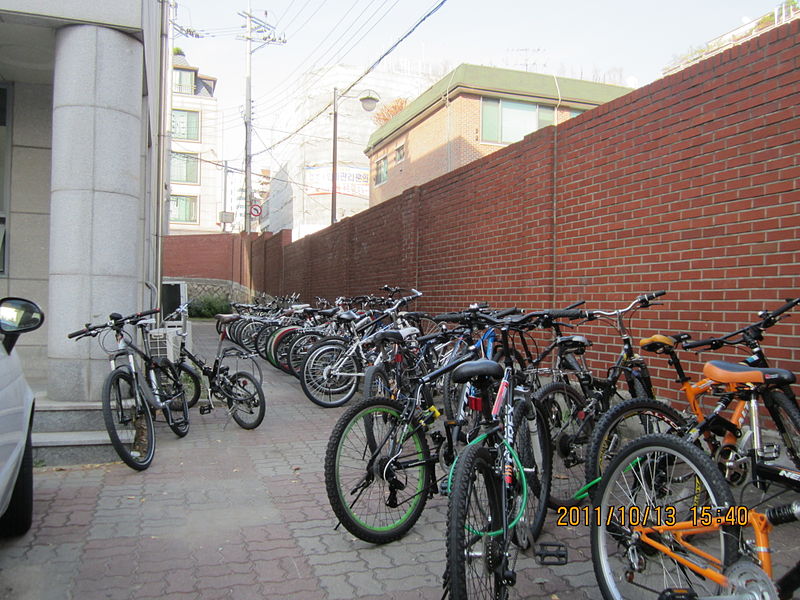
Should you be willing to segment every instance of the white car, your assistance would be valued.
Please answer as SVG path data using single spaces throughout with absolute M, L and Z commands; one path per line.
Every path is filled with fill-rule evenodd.
M 31 432 L 34 400 L 32 392 L 23 375 L 19 359 L 13 348 L 20 334 L 37 329 L 44 322 L 44 315 L 37 305 L 30 301 L 18 298 L 6 298 L 0 301 L 0 331 L 3 347 L 0 351 L 0 516 L 0 536 L 22 535 L 29 530 L 32 520 L 33 493 Z

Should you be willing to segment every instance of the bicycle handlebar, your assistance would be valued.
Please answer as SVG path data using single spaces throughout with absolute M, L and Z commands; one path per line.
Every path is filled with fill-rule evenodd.
M 67 337 L 69 340 L 80 336 L 84 336 L 91 333 L 105 328 L 122 326 L 127 323 L 134 323 L 139 321 L 150 315 L 158 314 L 161 308 L 156 308 L 150 310 L 134 313 L 126 317 L 121 316 L 116 313 L 111 313 L 109 321 L 103 324 L 95 325 L 87 324 L 83 329 L 69 333 Z
M 759 336 L 760 332 L 771 327 L 781 320 L 781 315 L 800 303 L 800 297 L 792 300 L 787 300 L 785 304 L 774 311 L 767 313 L 764 311 L 758 315 L 763 317 L 760 321 L 723 336 L 688 342 L 682 344 L 683 349 L 690 350 L 707 346 L 711 350 L 715 350 L 727 345 L 737 345 L 748 342 L 744 334 L 754 329 L 755 331 L 750 333 L 751 337 L 761 339 Z M 740 339 L 734 340 L 729 339 L 739 335 L 743 335 Z

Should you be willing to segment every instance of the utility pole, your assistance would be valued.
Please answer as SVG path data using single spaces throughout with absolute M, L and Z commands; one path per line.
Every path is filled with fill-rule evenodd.
M 248 11 L 237 13 L 246 20 L 246 33 L 243 39 L 246 41 L 245 107 L 244 111 L 245 131 L 245 226 L 245 231 L 250 234 L 251 228 L 252 186 L 252 103 L 251 93 L 252 54 L 267 45 L 272 44 L 286 44 L 286 37 L 275 34 L 275 27 L 252 15 L 250 3 L 248 3 Z M 254 39 L 261 44 L 253 50 L 252 43 Z M 265 10 L 264 17 L 268 16 Z

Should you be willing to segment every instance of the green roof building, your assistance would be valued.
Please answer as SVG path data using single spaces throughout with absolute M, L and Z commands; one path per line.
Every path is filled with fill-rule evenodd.
M 375 205 L 401 193 L 406 189 L 423 183 L 482 157 L 543 127 L 560 123 L 587 110 L 628 93 L 631 88 L 528 72 L 490 67 L 462 64 L 411 102 L 400 112 L 374 132 L 370 138 L 365 153 L 371 160 L 370 206 Z

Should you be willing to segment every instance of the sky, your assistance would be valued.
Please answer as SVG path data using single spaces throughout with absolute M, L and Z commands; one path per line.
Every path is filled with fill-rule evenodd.
M 383 60 L 444 63 L 453 68 L 464 62 L 533 71 L 639 87 L 660 78 L 662 69 L 681 55 L 774 9 L 779 0 L 670 0 L 658 3 L 629 0 L 538 2 L 534 0 L 447 0 Z M 245 87 L 245 42 L 235 38 L 242 33 L 245 20 L 238 14 L 248 11 L 273 27 L 287 42 L 263 46 L 252 54 L 254 118 L 268 119 L 297 99 L 299 77 L 313 67 L 332 67 L 340 63 L 365 69 L 380 57 L 442 0 L 213 0 L 178 0 L 173 20 L 177 25 L 174 45 L 183 49 L 189 62 L 205 74 L 218 78 L 216 94 L 223 112 L 225 160 L 240 160 L 243 155 L 243 111 Z M 253 140 L 254 152 L 273 142 L 279 132 Z M 191 29 L 202 34 L 201 38 L 187 37 L 179 32 Z M 339 84 L 343 89 L 353 82 L 344 80 Z

